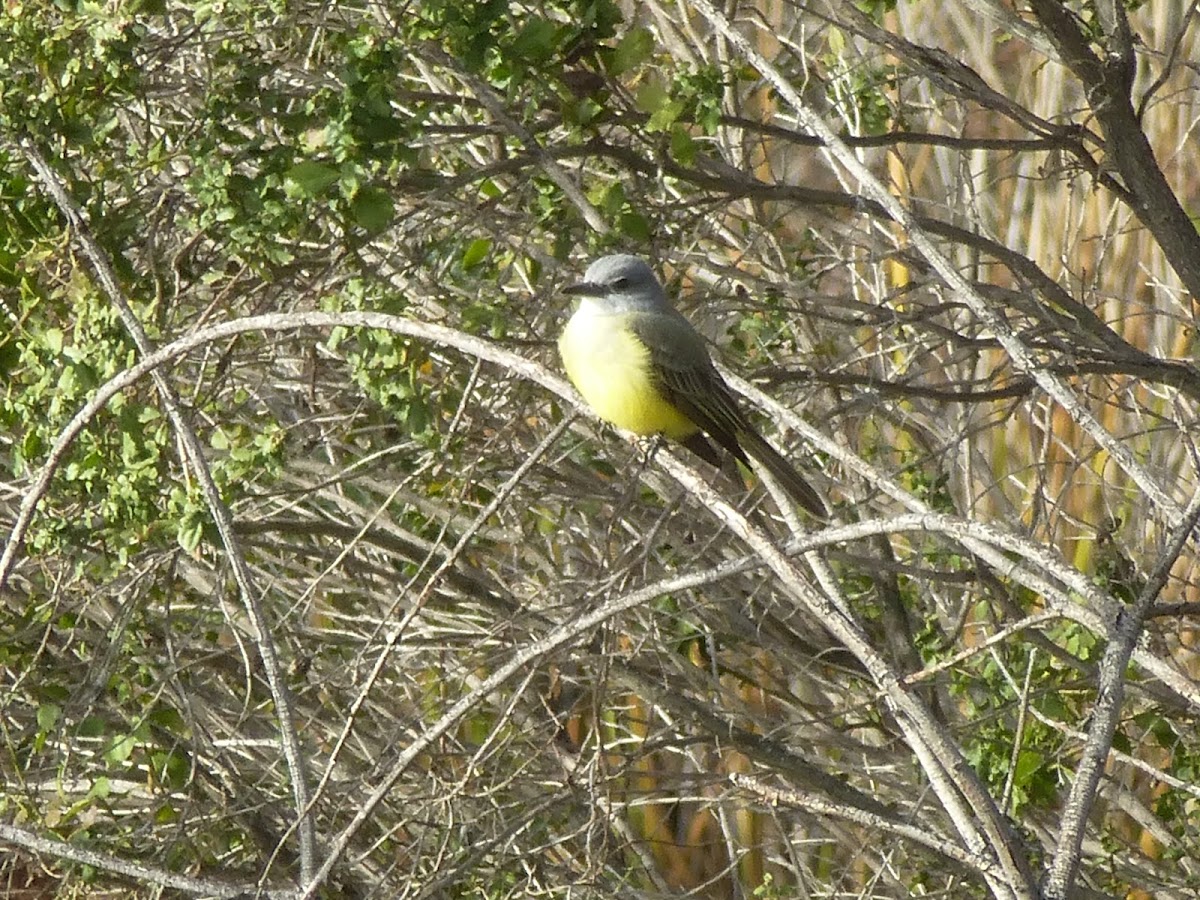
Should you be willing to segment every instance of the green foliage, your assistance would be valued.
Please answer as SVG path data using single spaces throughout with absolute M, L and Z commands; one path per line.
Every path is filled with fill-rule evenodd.
M 6 11 L 0 43 L 0 66 L 6 74 L 0 87 L 0 124 L 10 132 L 53 136 L 79 148 L 99 145 L 117 126 L 117 110 L 135 102 L 142 86 L 142 74 L 135 62 L 137 46 L 145 31 L 124 8 L 85 2 L 72 11 L 45 9 L 40 5 L 15 3 Z
M 498 0 L 466 4 L 445 0 L 418 4 L 404 20 L 408 41 L 435 41 L 445 53 L 511 96 L 522 96 L 527 102 L 555 94 L 554 76 L 560 74 L 563 59 L 578 47 L 600 42 L 611 38 L 621 17 L 618 7 L 609 0 L 570 0 L 556 5 L 559 15 L 543 15 L 515 8 Z
M 354 379 L 372 399 L 392 414 L 409 437 L 429 440 L 434 423 L 427 380 L 431 370 L 431 363 L 424 348 L 416 342 L 400 338 L 389 332 L 367 331 L 357 335 L 356 347 L 347 354 Z
M 613 48 L 604 55 L 607 70 L 611 76 L 617 77 L 629 71 L 637 69 L 650 61 L 656 46 L 656 41 L 652 32 L 645 27 L 633 27 L 626 30 Z
M 610 183 L 596 182 L 590 191 L 588 198 L 615 228 L 620 235 L 638 243 L 647 243 L 651 234 L 651 224 L 634 207 L 627 196 L 623 184 L 615 181 Z
M 948 473 L 933 471 L 925 467 L 927 462 L 922 455 L 911 451 L 904 451 L 899 454 L 905 465 L 902 475 L 902 480 L 907 490 L 927 504 L 935 512 L 950 514 L 955 512 L 954 499 L 950 491 L 950 481 Z
M 856 5 L 861 10 L 867 14 L 878 24 L 882 24 L 885 15 L 895 10 L 898 4 L 898 0 L 857 0 Z
M 711 65 L 688 69 L 676 70 L 668 81 L 653 70 L 643 81 L 637 92 L 638 108 L 649 115 L 647 127 L 650 132 L 671 132 L 677 123 L 684 122 L 698 126 L 703 134 L 713 134 L 719 121 L 725 84 L 721 71 Z
M 432 448 L 440 446 L 436 427 L 442 411 L 452 409 L 457 396 L 447 390 L 435 390 L 434 386 L 438 381 L 427 348 L 418 342 L 384 331 L 365 330 L 351 333 L 343 329 L 334 329 L 327 346 L 343 355 L 351 377 L 401 431 L 404 438 Z M 329 298 L 326 305 L 330 308 L 356 309 L 368 305 L 385 305 L 389 302 L 386 296 L 360 282 L 352 282 L 342 295 Z
M 895 106 L 890 97 L 896 91 L 899 75 L 898 67 L 893 65 L 869 65 L 857 59 L 851 64 L 845 35 L 840 29 L 832 28 L 827 35 L 828 50 L 824 57 L 825 63 L 834 75 L 826 81 L 826 94 L 830 106 L 836 110 L 840 119 L 849 125 L 854 133 L 862 135 L 885 134 L 890 128 L 903 126 L 903 111 Z
M 1013 812 L 1019 814 L 1026 806 L 1044 807 L 1056 805 L 1062 786 L 1072 775 L 1065 763 L 1069 747 L 1066 736 L 1033 716 L 1025 715 L 1020 747 L 1013 753 L 1018 713 L 1017 703 L 1027 702 L 1053 721 L 1074 721 L 1081 715 L 1080 705 L 1086 698 L 1076 688 L 1074 670 L 1063 666 L 1046 653 L 1030 653 L 1027 647 L 1017 646 L 999 656 L 985 656 L 970 665 L 970 672 L 951 683 L 973 727 L 964 736 L 964 756 L 997 797 L 1008 786 Z M 1028 679 L 1032 692 L 1028 698 L 1016 697 L 1005 670 L 1020 683 L 1025 677 L 1031 658 L 1034 664 Z
M 82 270 L 56 280 L 39 278 L 29 269 L 19 277 L 24 288 L 17 300 L 21 328 L 9 334 L 6 343 L 17 357 L 0 399 L 0 425 L 17 438 L 8 461 L 10 474 L 19 477 L 36 473 L 64 426 L 100 383 L 108 380 L 133 359 L 133 350 L 110 305 L 86 284 Z M 130 547 L 139 543 L 159 517 L 159 492 L 171 450 L 170 432 L 150 393 L 144 390 L 115 397 L 102 420 L 79 435 L 60 468 L 54 504 L 30 535 L 27 543 L 33 552 L 61 552 L 65 546 L 107 546 L 112 552 L 111 564 L 119 568 L 128 562 Z M 24 250 L 22 266 L 33 266 L 41 255 L 36 245 L 21 247 L 20 236 L 11 234 L 10 252 Z M 80 518 L 79 511 L 87 509 L 88 517 Z
M 473 269 L 485 260 L 492 248 L 492 241 L 485 238 L 480 238 L 471 242 L 464 251 L 461 258 L 461 263 L 464 269 Z
M 732 320 L 726 334 L 728 342 L 727 349 L 734 357 L 748 365 L 754 365 L 776 353 L 790 354 L 795 352 L 797 342 L 795 309 L 776 292 L 768 290 L 748 298 L 749 303 L 744 313 Z

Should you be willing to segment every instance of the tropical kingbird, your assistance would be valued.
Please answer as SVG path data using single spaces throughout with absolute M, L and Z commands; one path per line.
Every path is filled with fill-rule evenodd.
M 597 414 L 612 425 L 641 436 L 660 435 L 679 442 L 712 465 L 720 466 L 720 457 L 705 433 L 750 469 L 750 457 L 762 464 L 797 503 L 818 518 L 828 517 L 827 507 L 814 490 L 751 424 L 713 364 L 702 337 L 670 303 L 649 265 L 631 254 L 602 257 L 589 266 L 581 283 L 565 288 L 563 292 L 583 298 L 559 338 L 559 351 L 569 378 Z

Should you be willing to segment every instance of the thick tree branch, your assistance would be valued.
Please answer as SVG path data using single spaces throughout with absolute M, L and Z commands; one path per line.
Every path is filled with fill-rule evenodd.
M 1160 168 L 1132 102 L 1131 92 L 1136 63 L 1128 21 L 1120 3 L 1108 0 L 1096 4 L 1099 18 L 1110 42 L 1102 59 L 1093 52 L 1079 25 L 1059 0 L 1031 0 L 1031 7 L 1058 48 L 1063 61 L 1079 79 L 1105 137 L 1106 163 L 1121 176 L 1129 193 L 1128 204 L 1141 223 L 1152 233 L 1181 281 L 1194 298 L 1200 298 L 1200 235 Z
M 254 895 L 269 900 L 291 900 L 299 893 L 293 889 L 271 887 L 251 882 L 238 883 L 177 873 L 160 868 L 147 866 L 69 842 L 36 835 L 6 823 L 0 823 L 0 844 L 24 848 L 29 852 L 60 860 L 67 860 L 99 870 L 118 874 L 140 887 L 153 886 L 170 888 L 185 893 L 217 898 L 238 898 Z M 19 886 L 10 886 L 14 893 L 8 896 L 19 896 L 23 893 Z
M 1142 635 L 1145 622 L 1169 578 L 1171 570 L 1187 543 L 1194 539 L 1194 531 L 1200 518 L 1200 493 L 1196 493 L 1182 521 L 1171 532 L 1144 587 L 1134 603 L 1123 609 L 1117 619 L 1115 630 L 1100 662 L 1096 701 L 1086 742 L 1064 810 L 1055 853 L 1048 867 L 1044 890 L 1045 900 L 1069 900 L 1079 865 L 1085 829 L 1121 713 L 1124 694 L 1126 671 L 1134 648 Z

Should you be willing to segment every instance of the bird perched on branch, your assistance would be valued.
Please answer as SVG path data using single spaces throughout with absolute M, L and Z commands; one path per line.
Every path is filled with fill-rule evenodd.
M 582 298 L 559 339 L 559 351 L 569 378 L 598 416 L 617 427 L 641 436 L 661 435 L 680 443 L 711 464 L 720 466 L 720 457 L 709 438 L 751 469 L 751 458 L 764 467 L 792 499 L 815 517 L 827 518 L 826 504 L 806 481 L 752 425 L 711 360 L 703 338 L 671 304 L 652 270 L 642 259 L 628 254 L 603 257 L 590 265 L 582 282 L 566 288 L 565 293 Z

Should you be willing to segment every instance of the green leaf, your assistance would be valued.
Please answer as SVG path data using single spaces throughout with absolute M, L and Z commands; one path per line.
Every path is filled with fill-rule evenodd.
M 610 75 L 616 76 L 640 65 L 651 57 L 655 44 L 653 35 L 646 27 L 635 27 L 626 32 L 610 54 L 607 67 Z
M 391 196 L 383 189 L 367 187 L 357 193 L 351 205 L 352 214 L 356 223 L 370 233 L 374 234 L 383 231 L 391 221 L 394 214 L 394 206 Z
M 1023 750 L 1019 753 L 1014 774 L 1014 783 L 1024 785 L 1036 774 L 1041 770 L 1045 763 L 1045 756 L 1038 752 L 1030 750 Z
M 194 554 L 203 539 L 204 525 L 203 519 L 198 515 L 188 514 L 178 523 L 177 532 L 177 541 L 182 549 L 189 554 Z
M 100 776 L 95 779 L 87 794 L 87 799 L 94 799 L 98 798 L 102 799 L 108 797 L 111 791 L 111 783 L 108 777 L 104 776 Z
M 513 41 L 512 48 L 514 57 L 521 60 L 525 65 L 535 65 L 549 59 L 556 50 L 560 35 L 559 28 L 553 22 L 540 18 L 534 18 L 527 23 Z
M 646 218 L 637 212 L 624 212 L 619 219 L 619 230 L 626 236 L 635 240 L 640 243 L 648 242 L 651 235 L 650 225 Z
M 846 39 L 844 34 L 838 27 L 830 27 L 827 32 L 827 43 L 830 52 L 834 58 L 839 58 L 844 54 L 846 46 Z
M 684 102 L 677 100 L 670 100 L 651 113 L 647 126 L 648 131 L 666 131 L 674 125 L 684 110 Z
M 64 345 L 65 334 L 61 329 L 54 327 L 46 329 L 43 333 L 43 341 L 48 349 L 55 354 L 61 353 Z
M 628 201 L 623 185 L 617 180 L 606 184 L 600 182 L 588 193 L 589 199 L 603 211 L 613 217 L 627 207 Z
M 659 77 L 652 75 L 639 85 L 635 97 L 636 107 L 643 113 L 652 114 L 656 112 L 669 102 L 670 96 L 666 83 Z
M 462 255 L 462 265 L 464 269 L 470 269 L 476 267 L 486 258 L 490 251 L 492 246 L 492 240 L 485 238 L 480 238 L 471 242 Z
M 178 735 L 187 735 L 189 731 L 185 720 L 179 711 L 171 707 L 159 706 L 147 717 L 147 721 Z
M 156 775 L 164 784 L 176 789 L 181 788 L 187 784 L 190 767 L 188 760 L 181 752 L 173 751 L 159 751 L 151 754 L 150 763 Z
M 340 176 L 338 170 L 326 164 L 310 160 L 299 163 L 291 167 L 285 175 L 286 190 L 290 197 L 315 197 L 337 182 Z
M 48 731 L 53 728 L 60 718 L 62 710 L 61 707 L 56 704 L 47 703 L 40 706 L 37 711 L 36 716 L 39 729 L 43 731 Z
M 672 157 L 682 165 L 690 166 L 694 163 L 696 156 L 696 143 L 686 128 L 677 125 L 671 128 L 670 152 Z
M 120 764 L 125 762 L 132 754 L 137 742 L 136 736 L 132 734 L 127 734 L 115 740 L 106 751 L 104 755 L 105 760 L 111 764 Z

